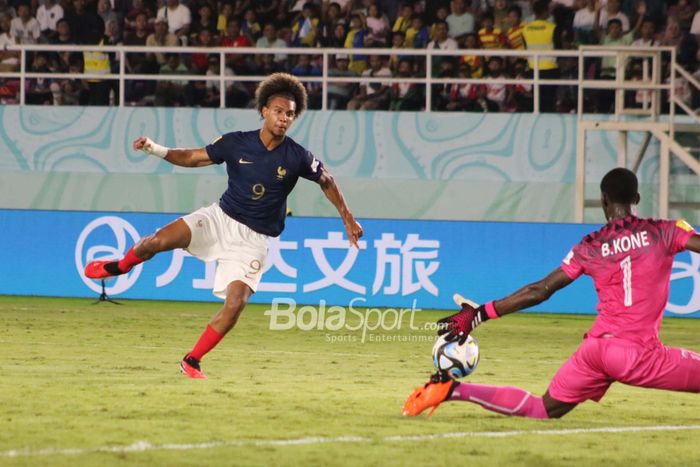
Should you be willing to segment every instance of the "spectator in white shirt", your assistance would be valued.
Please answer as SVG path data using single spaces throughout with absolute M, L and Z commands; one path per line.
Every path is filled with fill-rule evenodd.
M 462 36 L 469 33 L 474 32 L 475 24 L 474 16 L 470 13 L 466 11 L 465 2 L 464 0 L 452 0 L 450 4 L 451 12 L 452 13 L 445 19 L 449 27 L 449 33 L 450 37 L 455 38 Z
M 45 36 L 49 36 L 54 34 L 56 30 L 56 26 L 58 21 L 63 18 L 64 14 L 62 6 L 55 0 L 46 0 L 38 9 L 36 18 L 39 23 L 41 33 Z
M 347 110 L 387 110 L 390 99 L 390 87 L 389 83 L 374 82 L 376 83 L 361 84 L 358 94 L 348 102 Z M 392 77 L 392 71 L 386 66 L 382 57 L 378 55 L 369 55 L 369 68 L 362 73 L 362 77 L 376 77 L 387 78 Z
M 656 33 L 656 26 L 654 20 L 650 18 L 645 18 L 642 23 L 640 30 L 640 37 L 632 42 L 630 46 L 637 47 L 650 47 L 658 45 L 658 41 L 655 37 Z
M 573 19 L 574 39 L 577 44 L 596 44 L 596 39 L 593 33 L 595 24 L 596 9 L 594 0 L 579 0 L 578 4 L 579 8 L 576 12 Z
M 25 4 L 21 4 L 18 8 L 18 16 L 11 21 L 10 32 L 10 36 L 14 39 L 17 44 L 36 44 L 40 36 L 40 25 L 36 18 L 32 17 L 30 13 L 29 6 Z
M 621 4 L 620 0 L 608 0 L 605 8 L 600 12 L 599 25 L 604 31 L 607 27 L 608 23 L 611 19 L 617 19 L 621 21 L 623 33 L 629 31 L 630 25 L 628 17 L 621 10 Z
M 258 48 L 286 48 L 287 46 L 285 41 L 277 37 L 277 31 L 273 23 L 267 23 L 263 29 L 263 35 L 256 41 L 255 46 Z M 275 54 L 274 61 L 279 63 L 287 60 L 287 54 Z M 258 55 L 257 57 L 262 57 Z
M 164 19 L 168 22 L 169 32 L 174 34 L 179 38 L 183 45 L 187 45 L 187 41 L 191 20 L 191 13 L 188 7 L 179 3 L 179 0 L 167 0 L 166 6 L 160 8 L 157 13 L 156 20 Z
M 10 27 L 10 16 L 2 16 L 0 19 L 0 71 L 16 71 L 19 64 L 19 51 L 11 51 L 5 50 L 7 46 L 15 45 L 14 39 L 9 35 Z
M 692 20 L 692 23 L 690 29 L 690 34 L 697 35 L 695 36 L 700 35 L 700 11 L 697 11 L 694 16 Z

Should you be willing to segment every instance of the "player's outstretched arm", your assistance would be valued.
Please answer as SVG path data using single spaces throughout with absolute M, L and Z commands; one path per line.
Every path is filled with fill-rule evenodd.
M 324 166 L 318 182 L 324 193 L 331 203 L 336 207 L 344 224 L 351 245 L 359 248 L 357 243 L 363 234 L 363 230 L 360 224 L 354 218 L 347 205 L 343 195 L 336 183 L 334 179 Z
M 686 243 L 685 248 L 696 253 L 700 253 L 700 235 L 696 234 L 695 234 L 690 237 Z
M 559 267 L 541 280 L 525 286 L 514 293 L 500 300 L 493 301 L 493 305 L 499 317 L 531 307 L 541 303 L 547 300 L 557 291 L 574 281 Z
M 141 150 L 151 155 L 164 159 L 172 164 L 184 167 L 203 167 L 213 164 L 207 153 L 205 148 L 193 148 L 189 149 L 177 148 L 169 148 L 156 143 L 147 137 L 140 137 L 133 141 L 132 146 L 134 150 Z
M 437 321 L 441 326 L 438 332 L 439 336 L 445 334 L 447 340 L 459 340 L 461 344 L 466 340 L 468 335 L 479 325 L 487 320 L 496 318 L 525 309 L 543 302 L 550 298 L 553 293 L 568 285 L 573 281 L 561 268 L 557 268 L 542 280 L 529 284 L 510 295 L 500 300 L 492 301 L 480 306 L 466 300 L 461 304 L 461 310 L 457 313 Z

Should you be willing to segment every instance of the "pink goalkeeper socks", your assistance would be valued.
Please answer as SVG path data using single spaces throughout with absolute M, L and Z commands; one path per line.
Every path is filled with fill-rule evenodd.
M 488 410 L 510 416 L 521 416 L 531 418 L 545 419 L 549 418 L 544 406 L 542 398 L 531 394 L 519 388 L 504 386 L 491 386 L 466 383 L 459 383 L 453 391 L 450 399 L 470 402 L 478 404 Z

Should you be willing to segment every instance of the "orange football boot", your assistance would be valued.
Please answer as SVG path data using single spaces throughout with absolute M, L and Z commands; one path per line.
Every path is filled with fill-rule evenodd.
M 444 374 L 438 372 L 432 376 L 428 382 L 424 386 L 416 388 L 406 401 L 402 411 L 402 416 L 416 416 L 429 408 L 433 408 L 426 416 L 431 416 L 441 403 L 448 399 L 456 385 L 459 384 L 454 379 Z

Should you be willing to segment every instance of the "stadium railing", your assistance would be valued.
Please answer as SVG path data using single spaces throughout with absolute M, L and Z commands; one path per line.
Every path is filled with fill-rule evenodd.
M 669 102 L 674 102 L 699 122 L 699 118 L 687 104 L 679 102 L 674 83 L 679 74 L 699 90 L 700 86 L 695 78 L 676 63 L 675 49 L 671 47 L 630 48 L 583 47 L 576 50 L 504 50 L 464 49 L 452 50 L 369 48 L 357 49 L 335 48 L 289 48 L 171 47 L 47 45 L 12 45 L 6 49 L 20 51 L 20 71 L 0 71 L 0 78 L 14 78 L 20 80 L 19 105 L 25 105 L 26 79 L 73 79 L 118 80 L 118 98 L 114 103 L 125 107 L 125 84 L 129 81 L 213 81 L 219 84 L 219 107 L 225 108 L 226 83 L 234 82 L 243 83 L 259 82 L 267 76 L 260 75 L 225 75 L 226 56 L 237 55 L 245 56 L 283 54 L 288 56 L 307 55 L 322 58 L 321 76 L 299 76 L 301 81 L 309 83 L 320 83 L 322 91 L 321 110 L 328 110 L 328 85 L 332 83 L 416 83 L 430 90 L 432 86 L 453 83 L 523 85 L 532 85 L 533 97 L 532 112 L 540 113 L 540 96 L 545 90 L 541 87 L 554 85 L 576 87 L 578 91 L 578 114 L 583 112 L 583 94 L 585 90 L 609 89 L 622 93 L 629 91 L 648 90 L 660 97 L 660 91 L 668 92 Z M 463 56 L 494 57 L 532 59 L 534 64 L 531 78 L 442 78 L 433 76 L 433 63 L 442 56 L 458 58 Z M 413 57 L 425 60 L 424 75 L 419 77 L 356 77 L 352 76 L 332 77 L 330 71 L 331 60 L 338 54 L 367 56 L 372 55 Z M 199 74 L 133 74 L 126 71 L 126 54 L 141 54 L 145 53 L 207 54 L 219 56 L 219 74 L 210 76 Z M 115 54 L 119 67 L 118 73 L 107 74 L 39 73 L 28 71 L 28 55 L 34 52 L 102 52 Z M 547 79 L 541 77 L 539 59 L 548 57 L 577 59 L 578 77 Z M 587 62 L 614 56 L 618 72 L 615 79 L 591 79 L 586 76 Z M 644 80 L 631 82 L 625 79 L 624 72 L 628 60 L 635 57 L 646 57 L 655 61 L 650 70 L 645 66 Z M 666 79 L 661 70 L 662 53 L 670 63 L 670 79 Z M 425 92 L 425 112 L 433 111 L 432 92 Z

